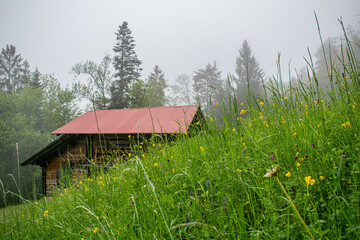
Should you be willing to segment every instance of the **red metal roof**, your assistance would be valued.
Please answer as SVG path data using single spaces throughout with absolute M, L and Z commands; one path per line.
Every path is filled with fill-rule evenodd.
M 89 111 L 63 126 L 53 132 L 53 134 L 96 134 L 100 133 L 105 134 L 125 134 L 148 133 L 167 133 L 186 132 L 199 107 L 195 105 L 190 106 L 176 106 L 160 107 L 128 109 L 97 110 L 95 115 L 94 111 Z

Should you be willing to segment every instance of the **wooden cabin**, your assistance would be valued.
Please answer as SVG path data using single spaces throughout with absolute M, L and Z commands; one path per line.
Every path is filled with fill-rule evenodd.
M 42 170 L 43 193 L 51 196 L 51 192 L 57 189 L 63 179 L 70 175 L 71 178 L 81 178 L 87 175 L 91 166 L 106 166 L 106 159 L 109 155 L 126 158 L 131 151 L 131 142 L 143 141 L 149 139 L 155 135 L 161 137 L 172 138 L 179 134 L 184 134 L 193 128 L 198 127 L 197 123 L 204 118 L 199 107 L 195 105 L 189 106 L 178 106 L 129 109 L 119 109 L 90 111 L 80 116 L 67 124 L 52 132 L 52 134 L 60 135 L 57 139 L 35 154 L 21 164 L 23 166 L 31 164 L 40 166 Z

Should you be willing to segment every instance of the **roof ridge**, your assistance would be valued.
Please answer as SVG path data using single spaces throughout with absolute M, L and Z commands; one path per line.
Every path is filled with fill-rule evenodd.
M 95 110 L 96 111 L 104 111 L 121 110 L 135 110 L 146 109 L 163 108 L 175 108 L 192 107 L 198 107 L 198 105 L 182 105 L 180 106 L 164 106 L 148 107 L 132 108 L 113 109 L 109 109 Z M 87 111 L 86 113 L 90 112 L 94 112 L 94 110 L 90 110 L 92 111 Z

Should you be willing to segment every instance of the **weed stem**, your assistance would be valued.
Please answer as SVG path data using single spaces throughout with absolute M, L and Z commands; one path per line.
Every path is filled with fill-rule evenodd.
M 310 236 L 312 240 L 314 240 L 314 238 L 308 227 L 305 223 L 303 219 L 299 213 L 291 198 L 290 197 L 282 184 L 278 178 L 277 176 L 276 178 L 284 193 L 288 199 L 292 207 L 298 216 L 301 222 L 306 230 Z

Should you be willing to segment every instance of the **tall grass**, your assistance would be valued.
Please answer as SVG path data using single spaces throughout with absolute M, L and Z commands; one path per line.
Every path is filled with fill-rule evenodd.
M 343 61 L 342 69 L 329 68 L 333 90 L 324 94 L 318 87 L 315 71 L 309 71 L 312 81 L 308 83 L 301 82 L 295 87 L 285 88 L 279 77 L 271 81 L 264 98 L 257 99 L 255 106 L 233 103 L 226 106 L 214 104 L 214 108 L 223 108 L 224 125 L 220 130 L 210 116 L 206 121 L 207 129 L 201 127 L 190 136 L 184 134 L 174 142 L 163 141 L 133 144 L 135 158 L 123 163 L 116 163 L 106 171 L 102 169 L 85 179 L 78 179 L 68 188 L 59 190 L 52 198 L 21 205 L 21 212 L 9 210 L 0 231 L 5 239 L 194 239 L 202 238 L 227 239 L 307 239 L 312 235 L 317 239 L 360 239 L 360 120 L 359 61 L 353 57 L 353 47 L 348 40 L 344 53 L 350 61 Z M 263 176 L 274 167 L 278 170 L 269 179 Z M 148 151 L 144 153 L 139 147 L 148 144 Z M 313 69 L 310 58 L 308 68 Z

